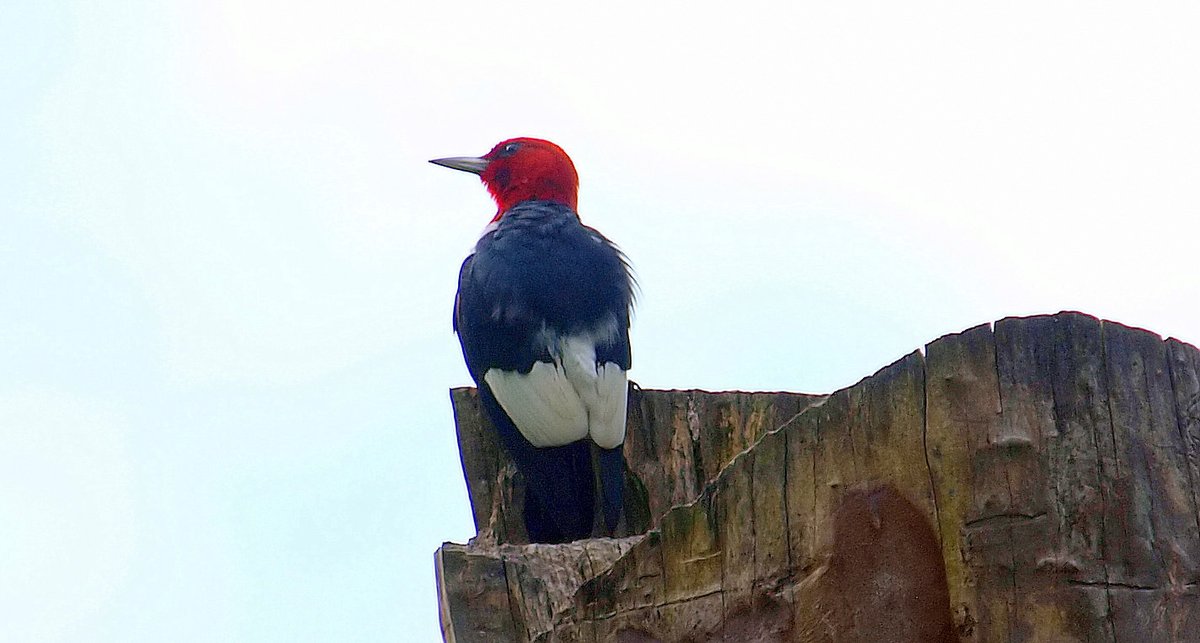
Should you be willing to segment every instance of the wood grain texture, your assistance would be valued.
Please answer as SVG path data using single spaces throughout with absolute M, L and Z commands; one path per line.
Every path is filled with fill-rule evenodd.
M 1200 641 L 1200 351 L 1185 343 L 1073 312 L 1050 316 L 1009 318 L 944 337 L 832 395 L 633 390 L 626 453 L 628 464 L 625 539 L 593 539 L 559 546 L 502 544 L 521 542 L 519 485 L 467 388 L 453 391 L 463 464 L 480 535 L 468 546 L 446 544 L 436 558 L 446 640 L 475 641 Z

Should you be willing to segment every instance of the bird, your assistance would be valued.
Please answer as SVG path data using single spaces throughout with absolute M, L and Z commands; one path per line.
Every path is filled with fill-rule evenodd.
M 613 242 L 581 221 L 577 212 L 578 174 L 569 156 L 558 145 L 542 139 L 523 137 L 501 141 L 483 156 L 432 159 L 434 164 L 479 175 L 498 209 L 460 268 L 453 324 L 483 409 L 525 481 L 524 523 L 531 543 L 565 543 L 592 536 L 598 477 L 601 515 L 606 534 L 614 536 L 622 513 L 625 463 L 623 454 L 628 398 L 628 372 L 632 365 L 629 335 L 636 285 L 628 259 Z

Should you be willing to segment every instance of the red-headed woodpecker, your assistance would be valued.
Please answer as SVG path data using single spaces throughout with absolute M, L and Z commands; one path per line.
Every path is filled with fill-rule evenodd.
M 619 250 L 599 232 L 582 224 L 576 212 L 578 177 L 572 161 L 558 145 L 540 139 L 518 138 L 501 142 L 484 156 L 435 159 L 431 163 L 478 174 L 497 204 L 498 211 L 461 267 L 453 321 L 468 368 L 479 389 L 482 405 L 526 481 L 525 522 L 531 542 L 563 543 L 591 536 L 595 499 L 590 442 L 596 444 L 604 524 L 612 535 L 621 514 L 624 463 L 622 452 L 626 421 L 627 391 L 626 371 L 632 366 L 628 333 L 634 288 L 628 265 Z

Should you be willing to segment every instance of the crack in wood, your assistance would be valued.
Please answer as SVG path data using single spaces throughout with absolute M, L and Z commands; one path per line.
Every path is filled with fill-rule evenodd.
M 928 380 L 928 367 L 924 350 L 918 356 L 922 369 L 922 385 L 923 393 L 921 401 L 922 431 L 922 447 L 925 461 L 927 477 L 933 504 L 934 514 L 934 521 L 940 547 L 944 548 L 944 538 L 938 499 L 938 490 L 934 478 L 933 469 L 930 460 L 928 440 L 929 425 L 928 408 L 929 389 Z
M 1022 524 L 1031 522 L 1046 518 L 1048 514 L 1045 512 L 1041 512 L 1034 514 L 1028 514 L 1017 512 L 1004 512 L 974 519 L 964 523 L 964 528 L 973 529 L 979 529 L 997 527 L 1009 527 L 1018 524 Z
M 1117 590 L 1122 591 L 1149 592 L 1183 593 L 1193 590 L 1200 589 L 1200 583 L 1187 583 L 1182 585 L 1164 587 L 1139 585 L 1130 583 L 1068 580 L 1067 585 L 1091 589 L 1103 589 L 1107 591 Z
M 1106 601 L 1106 621 L 1115 643 L 1117 631 L 1115 621 L 1110 580 L 1109 558 L 1112 554 L 1109 550 L 1107 521 L 1110 507 L 1105 475 L 1104 458 L 1096 428 L 1093 429 L 1093 439 L 1097 457 L 1097 477 L 1102 499 L 1102 509 L 1100 517 L 1101 530 L 1100 543 L 1102 557 L 1100 561 L 1105 579 L 1103 585 Z M 1103 378 L 1103 389 L 1105 397 L 1105 409 L 1108 416 L 1108 426 L 1115 450 L 1115 429 L 1112 418 L 1112 406 L 1108 376 L 1109 361 L 1105 330 L 1105 326 L 1102 321 L 1099 325 L 1099 335 L 1101 366 L 1101 374 Z M 1114 465 L 1117 479 L 1120 475 L 1119 465 L 1113 452 Z

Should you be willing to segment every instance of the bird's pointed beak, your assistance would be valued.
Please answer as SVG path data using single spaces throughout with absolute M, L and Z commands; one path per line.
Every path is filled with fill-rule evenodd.
M 428 162 L 449 168 L 477 174 L 482 174 L 488 165 L 488 160 L 483 158 L 471 157 L 452 157 L 448 158 L 434 159 Z

